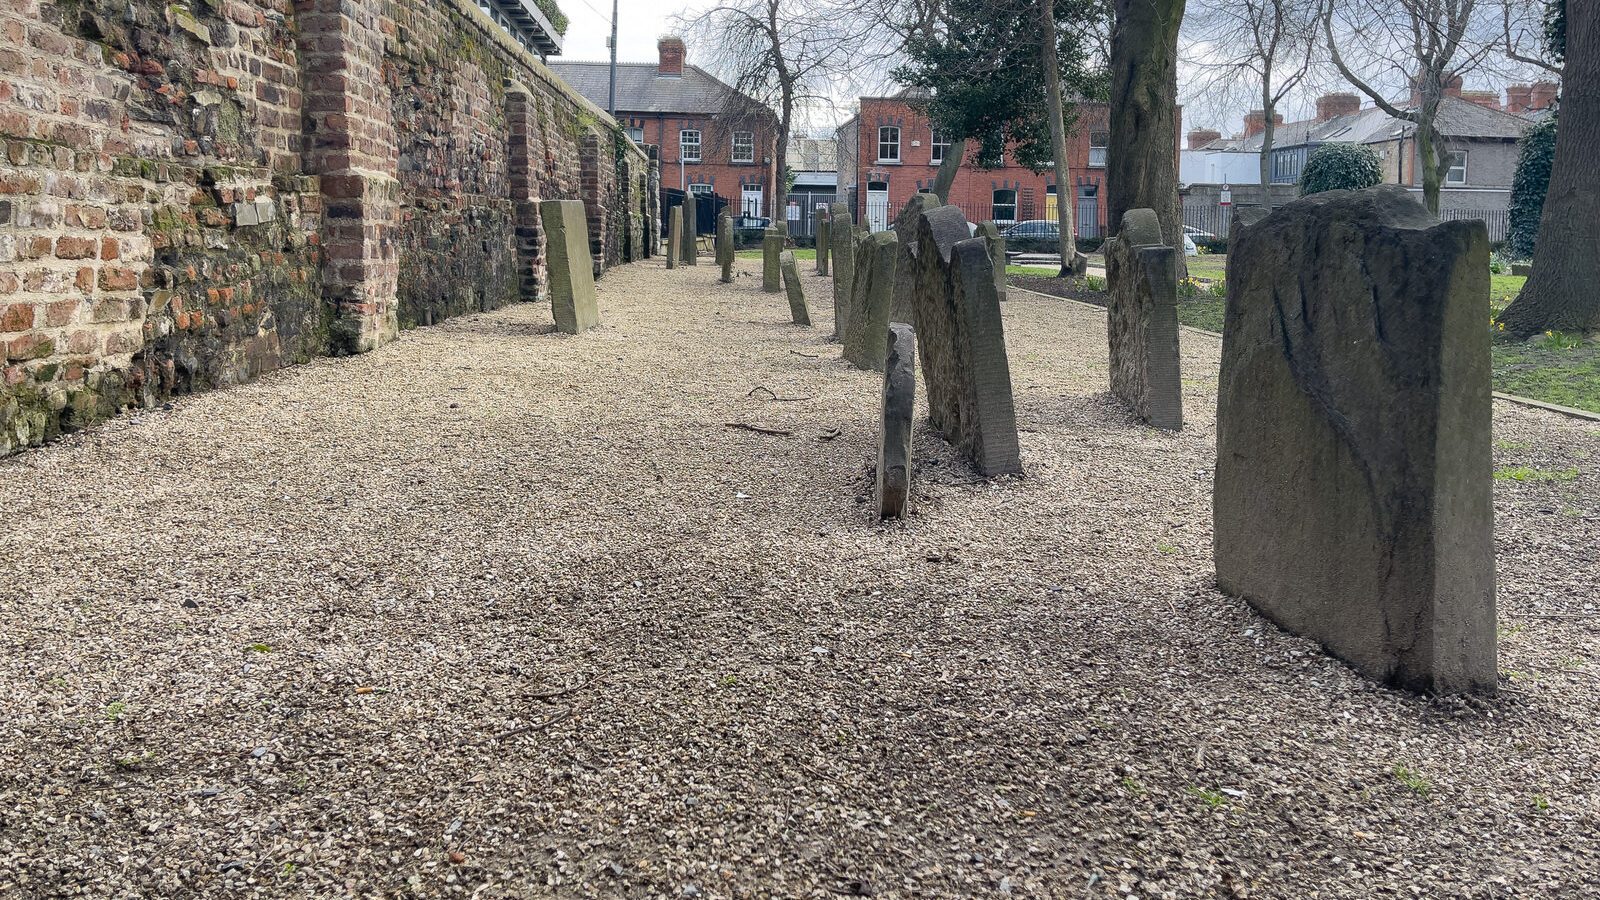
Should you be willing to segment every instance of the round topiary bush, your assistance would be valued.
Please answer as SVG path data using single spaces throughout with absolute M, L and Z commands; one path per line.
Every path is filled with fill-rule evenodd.
M 1383 178 L 1379 159 L 1375 152 L 1366 146 L 1349 143 L 1331 143 L 1323 145 L 1312 152 L 1303 170 L 1299 184 L 1301 196 L 1332 190 L 1356 190 L 1379 185 Z
M 1551 115 L 1529 129 L 1519 144 L 1519 157 L 1514 176 L 1510 200 L 1507 245 L 1508 254 L 1514 259 L 1527 259 L 1532 257 L 1549 184 L 1555 148 L 1557 120 Z

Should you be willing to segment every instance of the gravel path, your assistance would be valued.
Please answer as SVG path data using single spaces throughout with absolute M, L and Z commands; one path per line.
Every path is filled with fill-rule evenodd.
M 1027 477 L 981 482 L 924 429 L 917 438 L 919 515 L 883 528 L 868 518 L 879 377 L 847 368 L 824 330 L 791 327 L 783 295 L 762 295 L 755 262 L 733 286 L 717 286 L 715 267 L 630 266 L 600 282 L 603 328 L 575 339 L 552 333 L 547 309 L 527 304 L 422 329 L 364 357 L 320 361 L 119 421 L 0 463 L 0 617 L 0 896 L 953 897 L 979 896 L 1556 897 L 1600 891 L 1600 434 L 1594 425 L 1496 403 L 1497 465 L 1524 475 L 1496 482 L 1505 692 L 1494 700 L 1422 700 L 1375 687 L 1211 588 L 1209 498 L 1217 341 L 1184 333 L 1190 430 L 1175 436 L 1137 426 L 1106 396 L 1104 313 L 1018 291 L 1005 310 Z M 826 281 L 806 276 L 815 322 L 830 321 Z M 729 421 L 793 431 L 789 437 L 727 428 Z

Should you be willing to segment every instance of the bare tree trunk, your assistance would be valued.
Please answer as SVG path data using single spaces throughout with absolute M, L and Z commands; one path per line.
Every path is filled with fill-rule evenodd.
M 1041 30 L 1041 52 L 1045 83 L 1047 111 L 1050 118 L 1053 163 L 1056 183 L 1057 215 L 1059 227 L 1059 249 L 1061 264 L 1058 277 L 1066 277 L 1077 272 L 1076 232 L 1071 197 L 1064 115 L 1064 104 L 1061 85 L 1056 24 L 1054 18 L 1054 0 L 1043 0 L 1040 4 Z
M 1264 117 L 1263 142 L 1259 159 L 1260 184 L 1262 189 L 1263 207 L 1270 211 L 1272 207 L 1270 191 L 1271 179 L 1271 157 L 1275 141 L 1275 107 L 1271 82 L 1271 69 L 1269 64 L 1262 82 L 1262 94 Z
M 1424 106 L 1423 122 L 1418 125 L 1416 138 L 1419 157 L 1419 167 L 1423 180 L 1424 204 L 1431 213 L 1438 215 L 1440 208 L 1440 195 L 1443 171 L 1445 160 L 1441 155 L 1437 140 L 1438 136 L 1433 127 L 1433 115 L 1428 115 Z
M 965 158 L 967 150 L 967 139 L 958 137 L 947 147 L 939 169 L 937 173 L 933 191 L 942 204 L 948 204 L 950 192 L 954 181 Z
M 1595 147 L 1600 146 L 1600 6 L 1588 1 L 1567 3 L 1565 76 L 1562 83 L 1555 154 L 1533 260 L 1533 271 L 1521 293 L 1499 318 L 1511 334 L 1526 336 L 1549 330 L 1600 332 L 1600 219 L 1594 212 L 1600 205 L 1600 168 L 1594 164 Z
M 1112 231 L 1120 229 L 1122 215 L 1130 209 L 1149 208 L 1156 212 L 1169 245 L 1178 248 L 1178 275 L 1186 273 L 1177 187 L 1177 120 L 1176 97 L 1177 42 L 1186 0 L 1116 0 L 1116 19 L 1112 34 L 1110 145 L 1108 149 L 1108 213 Z

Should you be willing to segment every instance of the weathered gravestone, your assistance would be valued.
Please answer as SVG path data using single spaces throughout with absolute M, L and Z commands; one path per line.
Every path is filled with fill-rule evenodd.
M 585 209 L 581 200 L 548 200 L 540 203 L 541 222 L 545 230 L 547 245 L 548 284 L 551 298 L 553 316 L 558 331 L 570 334 L 578 334 L 598 324 L 597 302 Z
M 936 194 L 918 192 L 911 197 L 896 218 L 894 229 L 899 245 L 890 316 L 890 321 L 913 322 L 913 299 L 916 281 L 915 276 L 917 249 L 917 230 L 922 213 L 942 205 Z
M 1215 562 L 1219 589 L 1245 599 L 1280 626 L 1319 642 L 1371 678 L 1406 689 L 1446 693 L 1495 690 L 1497 678 L 1490 436 L 1490 344 L 1482 307 L 1488 293 L 1489 253 L 1485 225 L 1476 221 L 1437 222 L 1401 187 L 1389 185 L 1356 192 L 1334 191 L 1305 197 L 1250 225 L 1236 223 L 1229 247 L 1225 333 L 1219 389 L 1217 466 L 1214 487 Z
M 852 226 L 850 205 L 843 203 L 834 203 L 831 207 L 830 241 L 830 262 L 833 272 L 833 294 L 834 338 L 841 338 L 846 326 L 849 301 L 853 285 L 854 243 L 855 232 Z
M 815 245 L 816 249 L 816 274 L 823 276 L 829 276 L 829 257 L 831 233 L 831 224 L 827 217 L 819 215 L 817 220 Z
M 1013 399 L 1000 310 L 988 249 L 982 238 L 971 238 L 968 224 L 958 207 L 944 206 L 923 213 L 919 220 L 914 314 L 919 352 L 928 399 L 930 423 L 975 464 L 985 476 L 1022 472 Z
M 1532 271 L 1532 266 L 1528 263 L 1514 263 L 1511 268 L 1513 276 L 1531 277 Z
M 1125 212 L 1118 234 L 1105 245 L 1108 276 L 1108 331 L 1110 351 L 1110 379 L 1112 393 L 1130 406 L 1140 419 L 1155 427 L 1175 431 L 1183 429 L 1176 272 L 1176 249 L 1164 245 L 1159 221 L 1153 209 L 1136 209 Z
M 915 334 L 911 325 L 896 322 L 889 325 L 885 335 L 885 361 L 881 403 L 881 421 L 879 438 L 876 491 L 880 518 L 902 518 L 909 513 L 911 495 L 913 419 L 915 404 Z
M 733 234 L 732 217 L 726 206 L 718 218 L 718 228 L 716 241 L 717 261 L 721 268 L 720 280 L 724 283 L 733 283 L 733 268 L 736 256 Z
M 797 325 L 811 325 L 810 318 L 802 284 L 793 252 L 785 250 L 780 253 L 780 268 L 791 312 L 792 322 Z
M 765 230 L 763 240 L 763 290 L 768 293 L 775 293 L 781 291 L 780 257 L 784 250 L 784 237 L 777 229 L 769 227 Z
M 858 368 L 882 371 L 884 363 L 885 336 L 889 323 L 899 245 L 894 232 L 883 231 L 862 240 L 857 247 L 853 267 L 854 275 L 848 322 L 843 337 L 843 357 Z
M 984 239 L 989 252 L 994 273 L 995 287 L 998 298 L 1002 302 L 1007 300 L 1005 273 L 1007 259 L 1006 240 L 996 222 L 988 221 L 978 225 L 976 235 Z
M 697 267 L 698 254 L 697 243 L 698 209 L 699 200 L 697 193 L 690 192 L 685 195 L 684 203 L 679 206 L 682 215 L 681 244 L 679 252 L 680 264 Z
M 668 214 L 667 269 L 677 269 L 682 244 L 681 239 L 681 232 L 683 224 L 683 209 L 681 205 L 671 208 Z

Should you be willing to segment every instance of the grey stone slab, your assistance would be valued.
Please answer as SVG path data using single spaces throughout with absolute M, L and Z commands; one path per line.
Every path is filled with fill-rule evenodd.
M 988 221 L 978 225 L 976 236 L 984 238 L 989 251 L 994 272 L 996 292 L 999 300 L 1003 303 L 1007 298 L 1007 287 L 1005 273 L 1007 247 L 1005 238 L 996 222 Z
M 785 250 L 780 253 L 780 268 L 791 312 L 792 322 L 797 325 L 809 326 L 811 323 L 803 286 L 793 252 Z
M 1377 682 L 1434 693 L 1493 692 L 1497 685 L 1491 445 L 1490 340 L 1482 305 L 1488 290 L 1489 246 L 1482 221 L 1437 222 L 1404 188 L 1388 185 L 1357 192 L 1329 191 L 1296 201 L 1251 225 L 1236 225 L 1230 243 L 1223 356 L 1219 385 L 1217 470 L 1214 485 L 1214 542 L 1217 583 L 1289 631 L 1311 638 Z
M 843 339 L 843 357 L 858 368 L 882 371 L 884 362 L 885 335 L 889 324 L 899 244 L 893 231 L 883 231 L 861 241 L 856 250 L 850 316 Z
M 995 293 L 992 266 L 987 245 L 981 238 L 971 238 L 968 224 L 957 207 L 941 207 L 924 212 L 919 219 L 914 313 L 918 347 L 928 399 L 930 423 L 986 476 L 1022 472 L 1013 397 L 998 297 Z
M 831 232 L 831 224 L 826 217 L 819 217 L 816 227 L 816 274 L 823 276 L 829 276 L 829 263 Z
M 785 239 L 783 234 L 774 228 L 767 228 L 763 238 L 763 290 L 767 293 L 776 293 L 782 290 L 780 267 L 780 256 L 784 252 Z
M 725 209 L 718 219 L 718 231 L 716 245 L 718 260 L 721 270 L 720 280 L 724 283 L 732 283 L 734 279 L 733 270 L 736 255 L 731 214 Z
M 1105 245 L 1108 275 L 1108 333 L 1111 392 L 1129 406 L 1141 420 L 1157 428 L 1178 431 L 1183 426 L 1176 270 L 1177 250 L 1164 245 L 1156 213 L 1146 208 L 1126 211 L 1119 233 Z
M 876 489 L 879 518 L 903 518 L 911 512 L 913 463 L 912 448 L 915 402 L 915 332 L 911 325 L 896 322 L 889 325 L 883 336 L 885 365 L 881 400 Z
M 598 324 L 597 300 L 593 275 L 593 260 L 589 248 L 588 226 L 583 202 L 574 200 L 550 200 L 541 202 L 540 213 L 547 244 L 549 289 L 552 305 L 552 313 L 557 329 L 567 334 L 579 334 Z
M 681 243 L 679 254 L 679 264 L 690 266 L 698 266 L 697 228 L 698 216 L 697 208 L 699 203 L 698 195 L 691 191 L 686 196 L 685 201 L 680 207 L 682 212 Z
M 852 215 L 850 205 L 843 203 L 834 203 L 831 207 L 830 220 L 830 262 L 833 272 L 833 301 L 834 337 L 841 340 L 848 321 L 848 308 L 853 287 L 854 243 L 855 232 L 852 226 Z
M 667 268 L 670 270 L 678 268 L 682 244 L 683 212 L 682 206 L 675 206 L 668 212 Z
M 891 309 L 891 321 L 913 322 L 913 297 L 916 281 L 917 229 L 922 213 L 943 205 L 936 194 L 919 193 L 912 196 L 896 218 L 894 229 L 900 248 L 896 267 L 895 284 Z

